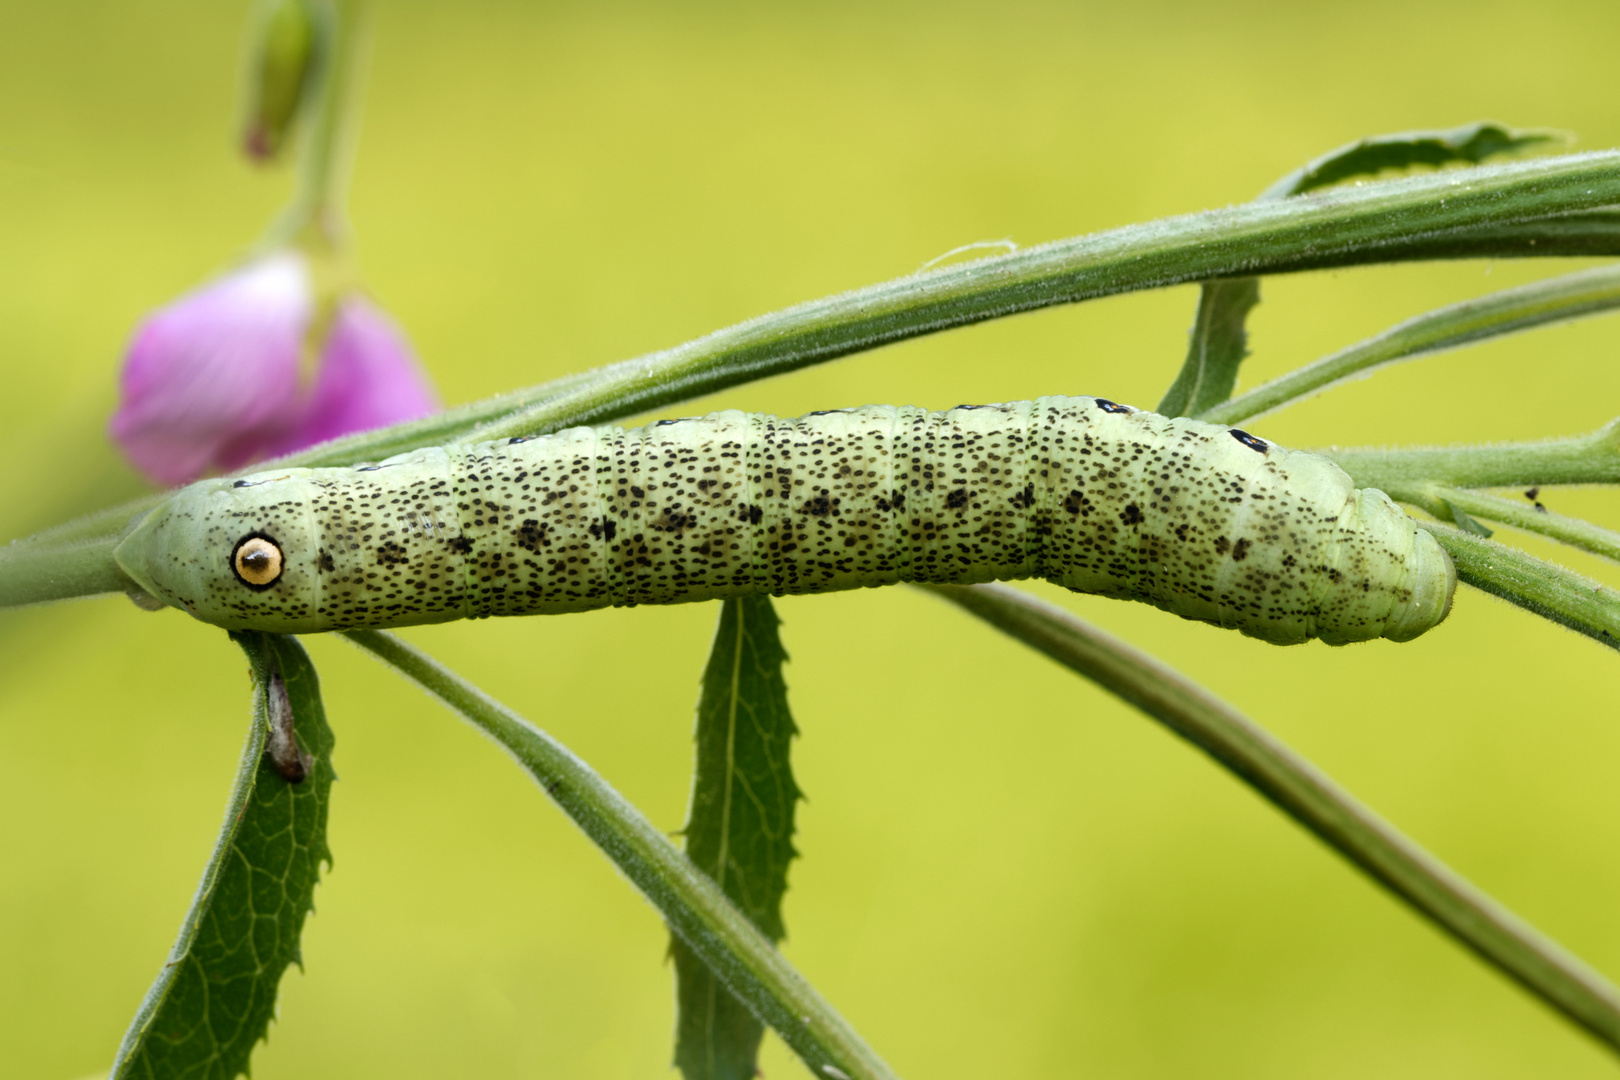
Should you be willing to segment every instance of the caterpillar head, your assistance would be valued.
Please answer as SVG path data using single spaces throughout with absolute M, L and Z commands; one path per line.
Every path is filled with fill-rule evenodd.
M 320 628 L 313 619 L 318 594 L 319 552 L 309 511 L 307 470 L 284 470 L 233 480 L 206 480 L 186 487 L 132 525 L 113 553 L 119 565 L 149 595 L 205 621 L 231 629 L 255 628 L 295 633 Z

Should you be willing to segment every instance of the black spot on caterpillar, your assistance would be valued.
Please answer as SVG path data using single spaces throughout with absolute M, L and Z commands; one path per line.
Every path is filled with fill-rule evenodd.
M 1348 476 L 1325 458 L 1284 448 L 1234 429 L 1153 414 L 1097 398 L 1051 398 L 934 413 L 911 407 L 870 406 L 788 419 L 730 411 L 632 429 L 579 428 L 539 437 L 422 449 L 365 468 L 289 470 L 190 485 L 138 522 L 116 548 L 118 563 L 152 596 L 224 628 L 300 632 L 699 600 L 750 593 L 803 594 L 901 582 L 965 583 L 1039 576 L 1078 592 L 1133 599 L 1273 642 L 1407 640 L 1437 624 L 1448 611 L 1456 574 L 1443 550 L 1380 491 L 1354 489 Z M 281 560 L 271 583 L 259 585 L 232 567 L 236 551 L 248 537 L 272 537 Z M 267 573 L 269 556 L 254 549 L 251 574 Z
M 1239 443 L 1251 449 L 1264 454 L 1270 447 L 1265 441 L 1239 429 L 1233 428 L 1230 433 Z

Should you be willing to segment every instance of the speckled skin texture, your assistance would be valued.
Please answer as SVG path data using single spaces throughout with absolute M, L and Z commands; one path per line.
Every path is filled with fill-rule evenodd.
M 1277 643 L 1409 639 L 1438 623 L 1448 611 L 1456 577 L 1447 554 L 1380 491 L 1356 491 L 1337 465 L 1228 428 L 1139 411 L 1095 397 L 1054 397 L 931 413 L 921 408 L 870 406 L 787 419 L 730 411 L 634 429 L 579 428 L 537 438 L 424 449 L 361 468 L 279 470 L 191 485 L 139 522 L 117 548 L 118 562 L 151 595 L 220 627 L 296 633 L 717 598 L 749 592 L 814 593 L 899 582 L 968 583 L 1039 576 L 1076 591 L 1137 600 Z M 284 570 L 268 587 L 252 588 L 232 570 L 233 551 L 250 534 L 269 538 L 283 551 Z

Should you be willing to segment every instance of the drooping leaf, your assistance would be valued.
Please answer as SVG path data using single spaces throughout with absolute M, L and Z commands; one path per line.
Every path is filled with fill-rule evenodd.
M 251 1050 L 265 1036 L 274 1011 L 278 984 L 289 963 L 300 962 L 299 939 L 323 862 L 331 863 L 326 837 L 333 737 L 325 719 L 316 671 L 296 638 L 248 631 L 232 635 L 249 656 L 253 681 L 252 723 L 219 837 L 171 954 L 124 1037 L 111 1078 L 230 1080 L 248 1072 Z M 296 783 L 282 777 L 304 773 Z
M 1447 130 L 1424 130 L 1367 137 L 1335 149 L 1279 179 L 1259 197 L 1263 200 L 1281 199 L 1359 177 L 1370 176 L 1384 170 L 1463 163 L 1478 164 L 1490 157 L 1564 139 L 1562 133 L 1513 129 L 1486 120 Z
M 781 908 L 792 847 L 795 807 L 800 795 L 789 764 L 790 744 L 796 730 L 788 705 L 782 671 L 786 656 L 778 636 L 779 621 L 769 596 L 755 595 L 725 601 L 703 681 L 696 722 L 696 762 L 691 806 L 685 831 L 687 855 L 773 943 L 785 934 Z M 678 1013 L 675 1060 L 687 1080 L 749 1080 L 753 1077 L 764 1026 L 678 937 L 671 936 L 671 951 L 676 969 Z
M 1272 184 L 1255 201 L 1271 202 L 1383 170 L 1466 162 L 1476 164 L 1493 155 L 1516 151 L 1560 138 L 1552 133 L 1513 130 L 1487 121 L 1448 130 L 1417 131 L 1364 138 L 1325 154 Z M 1247 353 L 1246 317 L 1260 300 L 1258 278 L 1233 278 L 1205 282 L 1201 287 L 1199 305 L 1183 367 L 1156 410 L 1167 416 L 1198 415 L 1228 400 L 1235 386 L 1238 368 Z
M 1156 409 L 1162 415 L 1178 417 L 1197 414 L 1228 399 L 1234 389 L 1239 366 L 1247 353 L 1246 315 L 1260 302 L 1259 278 L 1238 278 L 1205 282 L 1201 287 L 1198 311 L 1190 335 L 1188 354 L 1176 379 Z

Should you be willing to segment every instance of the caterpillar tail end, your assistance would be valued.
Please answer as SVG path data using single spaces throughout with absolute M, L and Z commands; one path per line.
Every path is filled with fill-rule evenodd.
M 1416 532 L 1409 562 L 1407 579 L 1411 587 L 1411 595 L 1405 603 L 1391 614 L 1382 636 L 1392 641 L 1401 642 L 1412 640 L 1443 621 L 1449 614 L 1457 581 L 1457 575 L 1452 559 L 1429 532 L 1420 528 Z

